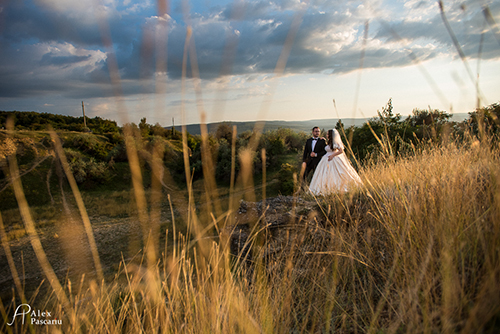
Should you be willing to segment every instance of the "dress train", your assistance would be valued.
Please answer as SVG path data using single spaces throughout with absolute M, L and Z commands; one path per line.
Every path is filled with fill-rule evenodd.
M 315 171 L 309 187 L 310 191 L 315 195 L 326 195 L 337 192 L 344 192 L 349 190 L 354 185 L 360 185 L 362 182 L 359 176 L 346 157 L 345 153 L 342 153 L 336 156 L 330 161 L 328 161 L 328 157 L 335 153 L 329 146 L 326 146 L 327 153 L 323 156 Z M 334 149 L 339 148 L 337 144 L 333 144 Z

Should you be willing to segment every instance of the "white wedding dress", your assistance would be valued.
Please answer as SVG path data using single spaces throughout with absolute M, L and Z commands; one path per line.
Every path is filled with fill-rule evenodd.
M 344 192 L 354 185 L 360 185 L 362 182 L 359 176 L 346 157 L 345 153 L 342 153 L 332 158 L 332 160 L 328 162 L 328 157 L 334 153 L 328 144 L 325 148 L 327 152 L 322 158 L 315 171 L 309 187 L 311 192 L 315 195 L 326 195 L 337 192 Z M 343 148 L 338 144 L 334 143 L 332 148 L 336 149 Z

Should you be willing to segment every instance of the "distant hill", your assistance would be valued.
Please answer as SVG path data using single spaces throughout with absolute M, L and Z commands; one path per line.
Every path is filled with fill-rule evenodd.
M 338 120 L 337 118 L 333 119 L 320 119 L 301 121 L 266 121 L 264 127 L 264 132 L 271 130 L 275 130 L 279 128 L 289 128 L 298 132 L 302 131 L 309 133 L 315 125 L 320 127 L 320 128 L 325 130 L 334 128 Z M 207 124 L 209 132 L 215 132 L 219 125 L 223 123 L 228 123 L 237 126 L 237 132 L 240 133 L 253 130 L 256 122 L 255 121 L 239 122 L 226 121 L 228 122 L 216 122 Z M 344 118 L 346 119 L 341 119 L 345 126 L 361 126 L 367 122 L 368 118 Z M 193 135 L 200 135 L 200 124 L 188 124 L 186 126 L 187 132 Z M 453 115 L 450 121 L 463 121 L 470 116 L 466 113 L 458 113 Z M 181 132 L 181 126 L 179 125 L 175 128 Z M 171 126 L 166 128 L 171 130 Z
M 47 113 L 11 111 L 0 111 L 0 128 L 5 127 L 5 122 L 8 116 L 14 116 L 16 129 L 43 130 L 47 129 L 49 125 L 55 129 L 61 129 L 73 131 L 84 131 L 84 122 L 83 117 L 77 117 Z M 264 132 L 281 128 L 289 128 L 297 132 L 303 131 L 309 133 L 315 125 L 325 130 L 334 128 L 338 120 L 336 117 L 331 119 L 318 119 L 302 121 L 286 121 L 282 120 L 274 121 L 266 121 L 264 125 Z M 98 133 L 119 132 L 119 127 L 115 121 L 103 119 L 97 116 L 93 118 L 86 117 L 87 126 L 93 133 Z M 223 123 L 228 123 L 237 126 L 237 132 L 253 131 L 256 121 L 238 122 L 227 121 L 225 122 L 217 122 L 208 124 L 208 128 L 209 132 L 215 132 L 219 125 Z M 358 127 L 363 125 L 369 118 L 346 118 L 341 120 L 347 128 L 353 125 Z M 193 135 L 200 135 L 200 124 L 187 124 L 187 131 Z M 449 120 L 459 122 L 469 117 L 469 113 L 457 113 Z M 175 129 L 182 130 L 179 124 Z M 171 129 L 171 126 L 165 129 Z M 406 115 L 401 118 L 406 118 Z
M 289 128 L 298 132 L 303 131 L 309 133 L 314 126 L 318 126 L 322 129 L 326 129 L 333 128 L 337 122 L 338 119 L 316 119 L 318 120 L 298 121 L 266 121 L 264 125 L 264 132 L 281 128 Z M 238 122 L 225 121 L 227 122 L 218 122 L 207 124 L 209 132 L 215 132 L 219 125 L 223 123 L 228 123 L 237 126 L 237 132 L 240 133 L 247 131 L 251 131 L 255 128 L 256 121 Z M 186 124 L 187 132 L 196 136 L 200 134 L 200 124 Z M 342 119 L 342 122 L 346 125 L 354 125 L 359 126 L 366 122 L 366 119 Z M 181 126 L 176 126 L 177 130 L 181 131 Z M 171 130 L 171 127 L 167 128 Z

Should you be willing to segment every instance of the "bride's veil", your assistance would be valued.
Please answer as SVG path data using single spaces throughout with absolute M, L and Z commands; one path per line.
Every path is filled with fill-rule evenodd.
M 338 130 L 334 129 L 332 131 L 332 141 L 334 146 L 336 145 L 342 149 L 344 149 L 344 145 L 343 144 L 339 133 Z

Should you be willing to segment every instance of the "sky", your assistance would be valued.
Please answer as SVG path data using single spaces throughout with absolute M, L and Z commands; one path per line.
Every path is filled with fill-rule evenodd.
M 165 126 L 205 122 L 271 120 L 303 120 L 333 118 L 372 118 L 391 98 L 395 113 L 408 116 L 415 109 L 437 109 L 451 113 L 466 113 L 474 110 L 478 103 L 483 106 L 500 102 L 500 0 L 442 1 L 442 13 L 438 2 L 423 0 L 400 1 L 396 0 L 353 1 L 339 0 L 192 0 L 159 1 L 147 0 L 2 0 L 0 4 L 0 110 L 34 111 L 76 116 L 81 116 L 83 100 L 87 116 L 116 120 L 120 124 L 138 122 L 145 116 L 148 123 Z

